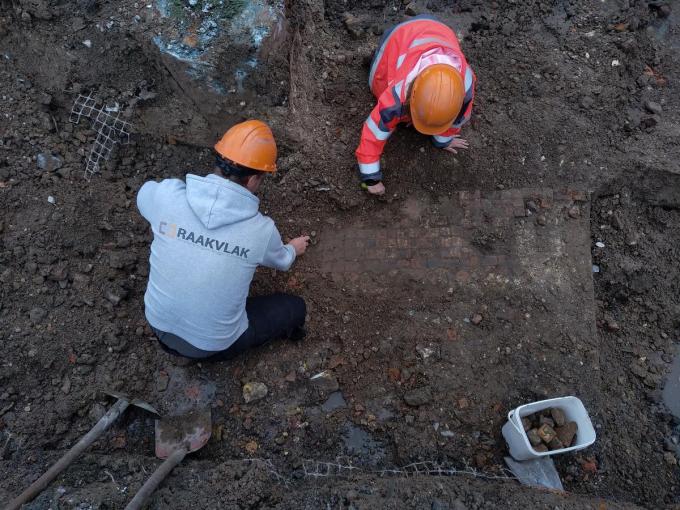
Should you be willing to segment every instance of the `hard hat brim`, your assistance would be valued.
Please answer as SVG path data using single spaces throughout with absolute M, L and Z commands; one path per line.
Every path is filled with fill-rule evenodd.
M 419 118 L 412 104 L 410 107 L 411 118 L 413 125 L 418 132 L 422 134 L 432 136 L 436 135 L 440 135 L 446 131 L 451 127 L 451 122 L 447 123 L 440 126 L 432 126 L 425 123 Z

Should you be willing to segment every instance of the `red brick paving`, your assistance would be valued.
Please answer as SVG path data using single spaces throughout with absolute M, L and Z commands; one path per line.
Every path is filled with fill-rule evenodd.
M 403 218 L 389 227 L 352 226 L 322 235 L 318 250 L 321 271 L 354 280 L 360 275 L 373 274 L 401 275 L 448 284 L 465 284 L 472 278 L 483 278 L 491 275 L 497 278 L 513 278 L 525 265 L 522 259 L 539 253 L 558 254 L 564 245 L 568 251 L 583 259 L 580 264 L 590 270 L 589 260 L 588 214 L 583 214 L 577 219 L 570 218 L 566 211 L 576 203 L 587 209 L 587 194 L 579 190 L 519 189 L 486 192 L 478 191 L 461 191 L 425 208 L 419 219 Z M 483 247 L 474 241 L 480 232 L 502 233 L 502 237 Z M 531 200 L 540 208 L 532 213 L 526 206 Z M 535 218 L 541 214 L 547 219 L 544 226 L 539 225 Z

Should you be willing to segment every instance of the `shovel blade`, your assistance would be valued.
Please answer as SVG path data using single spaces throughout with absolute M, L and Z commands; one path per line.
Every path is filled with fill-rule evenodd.
M 166 459 L 174 452 L 183 448 L 187 453 L 193 452 L 203 447 L 210 438 L 212 430 L 211 413 L 210 408 L 193 411 L 182 415 L 166 417 L 155 421 L 155 450 L 157 458 Z

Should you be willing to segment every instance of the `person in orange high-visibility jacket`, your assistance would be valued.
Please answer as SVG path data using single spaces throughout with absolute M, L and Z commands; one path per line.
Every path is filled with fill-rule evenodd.
M 378 102 L 364 123 L 360 143 L 356 152 L 363 187 L 373 194 L 383 194 L 385 190 L 380 169 L 380 158 L 387 140 L 399 123 L 412 123 L 419 132 L 433 136 L 433 144 L 437 147 L 456 153 L 457 149 L 468 148 L 468 142 L 459 136 L 461 128 L 469 119 L 472 111 L 476 78 L 468 64 L 454 32 L 447 26 L 429 15 L 421 15 L 395 26 L 384 34 L 371 66 L 368 85 Z

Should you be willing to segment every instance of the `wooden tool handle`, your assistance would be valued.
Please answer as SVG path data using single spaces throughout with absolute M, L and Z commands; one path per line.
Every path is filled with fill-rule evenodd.
M 162 463 L 145 483 L 139 491 L 125 508 L 125 510 L 141 510 L 145 504 L 147 500 L 165 478 L 172 470 L 176 466 L 183 460 L 187 453 L 187 449 L 181 448 L 173 453 Z
M 129 402 L 120 398 L 85 436 L 84 436 L 46 472 L 17 497 L 6 506 L 4 510 L 17 510 L 24 504 L 32 500 L 77 457 L 107 430 L 110 426 L 125 410 L 128 406 Z

